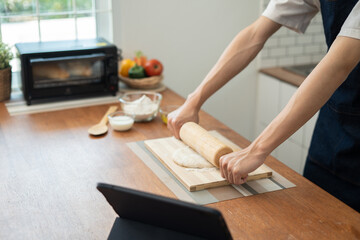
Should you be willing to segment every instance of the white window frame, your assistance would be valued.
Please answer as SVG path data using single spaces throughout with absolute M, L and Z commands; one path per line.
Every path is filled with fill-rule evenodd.
M 73 10 L 69 11 L 57 12 L 40 13 L 39 8 L 39 0 L 35 0 L 36 2 L 36 13 L 30 14 L 20 14 L 16 15 L 16 14 L 8 16 L 4 15 L 0 15 L 0 39 L 2 39 L 1 25 L 4 19 L 13 18 L 20 17 L 18 18 L 27 17 L 33 17 L 37 19 L 38 35 L 39 41 L 42 41 L 40 19 L 44 16 L 52 16 L 65 15 L 69 14 L 74 16 L 75 22 L 74 20 L 75 28 L 75 39 L 78 39 L 78 28 L 76 19 L 78 15 L 83 14 L 91 14 L 95 16 L 96 28 L 96 37 L 103 37 L 108 40 L 112 42 L 113 41 L 112 24 L 112 0 L 93 0 L 93 8 L 90 10 L 77 10 L 76 1 L 72 0 Z
M 72 0 L 73 10 L 71 11 L 40 13 L 39 8 L 39 0 L 35 0 L 36 2 L 36 14 L 21 14 L 8 16 L 0 15 L 0 40 L 2 39 L 1 26 L 3 19 L 17 17 L 21 18 L 25 16 L 37 17 L 37 23 L 39 35 L 39 41 L 42 41 L 41 32 L 40 18 L 44 16 L 53 16 L 70 14 L 74 15 L 75 21 L 75 39 L 78 39 L 78 30 L 77 23 L 76 19 L 79 14 L 92 14 L 95 18 L 96 37 L 102 37 L 111 42 L 113 42 L 113 33 L 112 0 L 93 0 L 93 8 L 90 10 L 85 10 L 77 11 L 76 5 L 76 1 Z M 16 57 L 11 61 L 13 75 L 12 88 L 13 91 L 18 92 L 20 91 L 19 87 L 21 86 L 20 73 L 20 59 Z

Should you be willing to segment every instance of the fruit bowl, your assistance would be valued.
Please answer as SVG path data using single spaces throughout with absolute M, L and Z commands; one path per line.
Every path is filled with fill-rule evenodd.
M 151 89 L 155 88 L 160 84 L 163 79 L 163 75 L 149 77 L 136 79 L 134 78 L 130 78 L 119 75 L 120 82 L 121 81 L 125 83 L 125 84 L 131 88 L 138 89 Z

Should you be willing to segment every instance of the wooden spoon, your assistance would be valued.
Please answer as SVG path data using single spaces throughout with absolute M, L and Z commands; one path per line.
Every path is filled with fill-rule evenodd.
M 104 134 L 108 131 L 107 122 L 108 124 L 108 115 L 116 111 L 119 108 L 116 106 L 111 106 L 105 114 L 99 123 L 95 125 L 88 129 L 88 133 L 92 135 L 96 136 Z

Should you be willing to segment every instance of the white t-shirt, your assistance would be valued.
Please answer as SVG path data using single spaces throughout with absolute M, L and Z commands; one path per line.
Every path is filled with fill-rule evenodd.
M 262 15 L 288 28 L 300 33 L 304 33 L 306 29 L 310 23 L 311 19 L 320 11 L 320 0 L 271 0 Z M 360 0 L 354 7 L 344 23 L 338 36 L 345 36 L 360 39 Z

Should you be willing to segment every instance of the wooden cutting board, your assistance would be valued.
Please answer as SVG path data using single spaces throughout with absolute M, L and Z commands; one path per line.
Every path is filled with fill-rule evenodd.
M 196 191 L 214 187 L 224 186 L 229 184 L 221 175 L 220 170 L 216 168 L 208 169 L 191 169 L 180 166 L 172 160 L 173 153 L 177 150 L 186 147 L 185 143 L 173 137 L 166 138 L 154 139 L 144 141 L 145 145 L 150 152 L 152 152 L 175 177 L 190 191 Z M 271 169 L 264 164 L 253 172 L 249 174 L 247 181 L 250 181 L 264 178 L 268 178 L 272 176 Z M 209 133 L 231 148 L 236 152 L 242 149 L 216 131 L 210 131 Z

